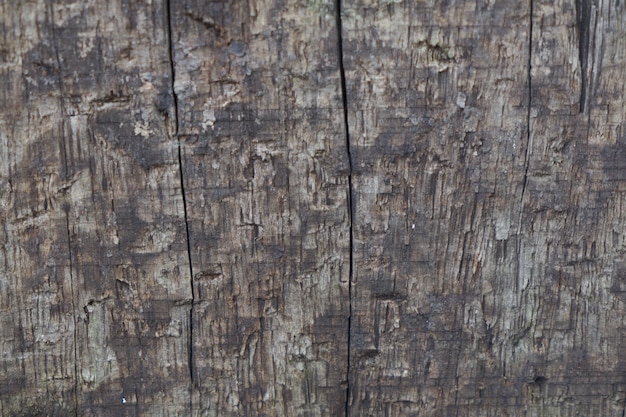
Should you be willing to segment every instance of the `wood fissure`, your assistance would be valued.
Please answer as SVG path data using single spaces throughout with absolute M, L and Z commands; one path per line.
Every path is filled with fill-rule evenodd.
M 191 299 L 189 313 L 188 350 L 188 361 L 190 385 L 190 395 L 189 399 L 190 403 L 190 412 L 193 413 L 194 368 L 193 363 L 193 321 L 195 296 L 194 291 L 192 257 L 186 193 L 185 192 L 183 163 L 181 138 L 179 136 L 178 105 L 178 98 L 175 89 L 175 82 L 176 76 L 174 58 L 172 20 L 172 13 L 170 0 L 166 0 L 165 9 L 167 17 L 167 28 L 170 74 L 170 83 L 171 93 L 173 100 L 173 110 L 174 134 L 177 139 L 177 143 L 178 147 L 177 151 L 181 193 L 183 205 L 185 227 L 188 259 L 189 267 L 189 280 L 191 292 Z
M 79 415 L 78 393 L 79 389 L 78 354 L 77 350 L 78 348 L 77 325 L 75 301 L 77 297 L 74 292 L 74 278 L 73 269 L 71 237 L 69 215 L 69 209 L 65 209 L 65 214 L 66 226 L 67 234 L 68 254 L 69 270 L 71 287 L 70 289 L 72 296 L 73 320 L 74 330 L 73 328 L 74 348 L 73 346 L 74 354 L 74 366 L 75 380 L 73 400 L 74 400 L 74 416 L 78 417 Z
M 590 75 L 589 71 L 590 33 L 592 7 L 591 0 L 576 0 L 576 13 L 579 55 L 579 63 L 581 74 L 580 97 L 579 109 L 580 113 L 584 113 L 587 106 L 586 102 L 588 93 Z
M 70 212 L 69 202 L 65 202 L 65 219 L 67 235 L 67 242 L 70 284 L 73 327 L 73 347 L 74 361 L 73 365 L 75 378 L 74 382 L 73 405 L 74 416 L 79 417 L 79 406 L 78 395 L 79 391 L 78 350 L 78 342 L 76 310 L 76 300 L 80 300 L 79 295 L 75 293 L 73 255 L 69 212 Z M 60 93 L 59 102 L 59 107 L 61 111 L 60 117 L 63 148 L 64 172 L 65 179 L 70 177 L 67 149 L 67 144 L 65 138 L 65 121 L 67 113 L 65 106 L 65 99 L 66 95 L 62 73 L 62 66 L 59 51 L 59 43 L 55 28 L 54 29 L 55 17 L 54 9 L 51 4 L 49 7 L 50 18 L 53 25 L 51 33 L 53 39 L 54 57 L 56 62 L 58 74 L 58 85 Z
M 353 270 L 353 237 L 354 215 L 353 205 L 352 160 L 350 145 L 349 116 L 348 111 L 348 103 L 346 81 L 344 66 L 344 58 L 342 28 L 342 4 L 341 0 L 336 0 L 336 20 L 339 60 L 339 65 L 343 112 L 343 118 L 345 133 L 345 143 L 348 162 L 348 203 L 349 227 L 349 271 L 348 294 L 349 303 L 348 320 L 347 351 L 345 413 L 346 417 L 350 416 L 350 400 L 351 390 L 350 381 L 351 351 L 352 309 L 352 292 Z
M 524 172 L 522 189 L 519 208 L 518 235 L 518 240 L 520 235 L 522 226 L 522 221 L 524 210 L 524 205 L 526 190 L 528 182 L 528 177 L 529 167 L 532 151 L 533 143 L 533 139 L 531 131 L 531 111 L 533 102 L 532 99 L 533 94 L 532 87 L 532 67 L 533 45 L 533 0 L 530 0 L 529 11 L 529 27 L 528 50 L 527 79 L 528 86 L 527 95 L 528 95 L 526 121 L 526 148 L 524 156 Z M 520 247 L 518 243 L 518 251 Z

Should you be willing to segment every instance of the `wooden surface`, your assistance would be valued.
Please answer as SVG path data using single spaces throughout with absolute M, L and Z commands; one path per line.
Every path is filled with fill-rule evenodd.
M 625 241 L 626 141 L 623 127 L 626 50 L 626 20 L 623 2 L 603 0 L 460 1 L 280 0 L 234 1 L 18 1 L 0 0 L 0 275 L 0 415 L 5 416 L 544 416 L 624 416 L 626 383 L 623 342 L 626 325 Z
M 188 346 L 191 293 L 183 201 L 174 128 L 168 43 L 167 14 L 163 4 L 92 2 L 87 3 L 15 2 L 3 5 L 3 48 L 2 175 L 3 260 L 1 300 L 2 322 L 2 415 L 37 415 L 57 409 L 57 415 L 182 415 L 189 410 Z
M 288 2 L 206 2 L 188 0 L 177 5 L 172 14 L 172 32 L 184 186 L 187 205 L 194 292 L 192 353 L 194 406 L 203 415 L 277 415 L 342 415 L 345 405 L 348 346 L 349 282 L 349 253 L 348 166 L 343 118 L 336 22 L 333 4 L 292 4 Z

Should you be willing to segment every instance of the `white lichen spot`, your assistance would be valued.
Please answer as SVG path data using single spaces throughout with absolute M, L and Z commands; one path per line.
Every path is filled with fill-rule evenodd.
M 204 111 L 203 112 L 203 118 L 204 120 L 202 124 L 202 128 L 206 131 L 207 131 L 209 127 L 214 130 L 214 125 L 216 120 L 215 113 L 214 109 L 205 107 Z
M 78 49 L 79 56 L 83 59 L 87 57 L 89 53 L 93 50 L 95 43 L 93 42 L 93 38 L 91 33 L 81 33 L 79 37 L 80 42 Z
M 181 323 L 180 321 L 176 319 L 172 319 L 165 334 L 167 335 L 165 336 L 176 337 L 180 337 L 181 335 Z
M 502 217 L 496 219 L 495 230 L 496 240 L 507 240 L 509 236 L 510 228 L 510 220 L 506 217 L 502 216 Z
M 465 108 L 467 96 L 464 93 L 460 92 L 459 92 L 457 96 L 456 101 L 457 106 L 458 106 L 463 109 Z
M 148 124 L 143 122 L 136 122 L 134 126 L 134 134 L 137 136 L 141 136 L 145 138 L 149 138 L 149 137 L 152 133 L 152 132 L 149 128 Z

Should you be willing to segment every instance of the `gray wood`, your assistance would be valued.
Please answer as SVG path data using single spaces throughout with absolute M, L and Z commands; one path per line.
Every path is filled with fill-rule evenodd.
M 354 260 L 350 415 L 503 415 L 520 413 L 521 393 L 517 391 L 517 372 L 511 341 L 519 331 L 518 291 L 521 197 L 524 184 L 528 106 L 528 3 L 498 2 L 482 5 L 468 2 L 392 3 L 383 8 L 371 8 L 366 1 L 346 7 L 344 22 L 345 58 L 351 141 L 354 157 Z M 513 370 L 515 383 L 508 382 Z
M 348 297 L 350 220 L 348 206 L 348 166 L 341 91 L 336 20 L 333 2 L 258 1 L 254 2 L 198 2 L 190 0 L 179 3 L 172 14 L 176 84 L 185 192 L 188 211 L 194 291 L 192 363 L 194 368 L 194 409 L 206 416 L 229 415 L 342 415 L 346 393 L 349 301 Z
M 576 2 L 391 2 L 384 8 L 367 1 L 347 6 L 344 12 L 344 45 L 354 167 L 354 258 L 349 415 L 490 416 L 515 415 L 548 416 L 601 415 L 623 416 L 625 384 L 621 355 L 624 303 L 621 291 L 623 154 L 622 120 L 624 5 L 580 0 Z
M 623 416 L 626 405 L 626 381 L 622 343 L 626 315 L 624 243 L 625 150 L 624 111 L 626 21 L 622 2 L 605 0 L 457 1 L 285 0 L 225 1 L 0 1 L 0 350 L 0 415 L 5 416 L 329 416 Z
M 191 290 L 177 143 L 173 130 L 172 83 L 169 60 L 167 14 L 164 5 L 101 1 L 52 3 L 43 2 L 3 3 L 3 50 L 2 171 L 3 262 L 1 295 L 2 331 L 1 414 L 6 415 L 49 415 L 54 409 L 57 415 L 185 415 L 189 409 L 188 330 Z

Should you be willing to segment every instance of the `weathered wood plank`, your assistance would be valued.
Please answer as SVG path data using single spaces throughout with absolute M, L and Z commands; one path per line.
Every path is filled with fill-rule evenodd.
M 621 4 L 582 1 L 578 2 L 403 3 L 378 8 L 366 2 L 346 3 L 344 44 L 352 145 L 354 151 L 355 239 L 350 414 L 355 415 L 547 415 L 622 415 L 625 381 L 620 354 L 624 307 L 621 295 L 622 139 L 624 10 Z
M 620 291 L 623 227 L 621 210 L 624 186 L 623 122 L 624 58 L 623 43 L 626 32 L 623 5 L 607 2 L 534 1 L 533 5 L 530 140 L 520 255 L 520 280 L 523 284 L 520 294 L 520 320 L 527 332 L 517 346 L 522 366 L 543 380 L 528 397 L 528 409 L 537 414 L 623 416 L 626 392 L 621 336 L 625 306 Z
M 515 352 L 514 341 L 521 330 L 516 307 L 517 284 L 520 204 L 524 180 L 528 117 L 529 4 L 516 2 L 388 2 L 383 6 L 367 1 L 344 2 L 344 49 L 354 173 L 354 267 L 350 375 L 350 416 L 452 415 L 518 415 L 523 411 L 521 372 L 511 373 L 511 352 Z
M 43 408 L 65 414 L 74 413 L 76 368 L 74 292 L 70 259 L 68 255 L 69 245 L 62 173 L 63 156 L 61 147 L 62 125 L 58 117 L 61 112 L 58 96 L 53 93 L 58 85 L 58 76 L 54 70 L 56 59 L 54 51 L 46 41 L 50 33 L 44 4 L 25 4 L 18 7 L 3 3 L 0 15 L 3 31 L 1 72 L 0 153 L 0 210 L 3 227 L 1 241 L 0 298 L 1 336 L 0 412 L 4 415 Z
M 277 1 L 227 2 L 200 2 L 189 0 L 172 5 L 174 56 L 185 188 L 188 210 L 194 280 L 193 352 L 195 393 L 192 403 L 200 415 L 326 416 L 343 414 L 347 365 L 349 244 L 348 170 L 338 57 L 338 35 L 333 1 L 299 2 Z
M 188 325 L 191 291 L 185 226 L 176 138 L 172 137 L 174 112 L 169 57 L 167 9 L 161 4 L 92 1 L 52 3 L 45 1 L 3 5 L 8 49 L 4 70 L 12 101 L 3 100 L 3 181 L 10 191 L 3 194 L 5 282 L 2 293 L 2 323 L 15 322 L 13 338 L 5 337 L 2 414 L 31 413 L 57 406 L 61 415 L 180 415 L 189 413 Z
M 406 2 L 261 0 L 248 2 L 10 1 L 0 1 L 0 265 L 0 415 L 199 415 L 298 415 L 623 416 L 626 391 L 622 345 L 626 303 L 624 278 L 624 111 L 626 21 L 622 2 L 575 0 Z M 344 124 L 341 61 L 346 70 L 349 133 Z

